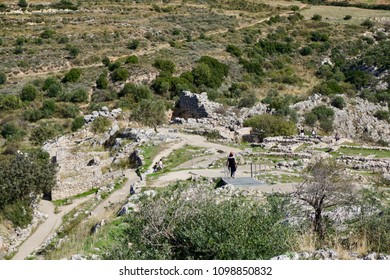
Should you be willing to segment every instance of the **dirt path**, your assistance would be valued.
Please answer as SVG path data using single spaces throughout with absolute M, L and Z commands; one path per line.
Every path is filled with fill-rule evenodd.
M 18 248 L 18 252 L 14 255 L 13 260 L 23 260 L 26 258 L 35 250 L 49 237 L 59 228 L 62 222 L 62 218 L 73 209 L 77 207 L 92 197 L 88 196 L 78 200 L 75 200 L 72 204 L 61 207 L 61 211 L 59 213 L 55 213 L 55 207 L 51 201 L 41 200 L 39 206 L 39 210 L 44 213 L 48 215 L 48 218 L 41 224 L 38 227 L 30 237 L 22 243 L 22 245 Z
M 49 216 L 24 243 L 19 248 L 17 254 L 12 258 L 15 260 L 21 260 L 25 259 L 33 252 L 49 237 L 61 226 L 63 217 L 73 209 L 85 202 L 92 197 L 88 196 L 79 200 L 75 200 L 73 204 L 62 207 L 60 213 L 55 213 L 55 208 L 52 202 L 41 200 L 39 207 L 40 211 L 45 213 Z M 207 165 L 209 161 L 215 160 L 219 157 L 226 157 L 228 152 L 232 151 L 236 153 L 242 150 L 217 143 L 208 142 L 206 138 L 202 136 L 173 132 L 167 128 L 160 128 L 159 132 L 163 134 L 170 134 L 174 133 L 180 140 L 161 152 L 153 159 L 152 163 L 170 155 L 173 151 L 182 147 L 188 144 L 195 146 L 215 149 L 221 152 L 214 155 L 214 158 L 210 155 L 203 157 L 202 166 Z M 91 213 L 90 218 L 94 218 L 97 220 L 102 220 L 111 217 L 126 201 L 129 195 L 130 185 L 139 180 L 138 176 L 135 174 L 134 170 L 126 170 L 124 174 L 128 179 L 124 185 L 119 189 L 111 193 L 110 196 L 97 206 Z M 165 186 L 170 183 L 175 181 L 188 179 L 192 176 L 215 177 L 224 177 L 223 169 L 191 169 L 175 171 L 163 175 L 152 184 L 158 187 Z M 261 189 L 269 192 L 274 191 L 282 191 L 287 192 L 292 191 L 292 184 L 280 184 L 276 185 L 265 186 Z M 248 176 L 250 172 L 249 166 L 241 166 L 237 172 L 237 177 L 242 176 Z M 151 171 L 151 165 L 148 170 Z M 189 164 L 189 162 L 183 164 Z

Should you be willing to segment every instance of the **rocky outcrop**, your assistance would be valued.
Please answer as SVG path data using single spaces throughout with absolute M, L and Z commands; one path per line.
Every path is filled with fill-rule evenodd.
M 343 98 L 347 100 L 347 106 L 341 110 L 332 106 L 335 113 L 334 118 L 334 131 L 338 132 L 341 137 L 352 139 L 358 139 L 362 138 L 367 139 L 371 139 L 375 141 L 390 139 L 390 124 L 384 120 L 378 120 L 374 115 L 376 111 L 381 110 L 389 111 L 388 110 L 387 106 L 372 103 L 366 100 L 357 97 L 353 99 L 349 99 L 343 95 Z M 292 106 L 297 112 L 301 114 L 300 123 L 304 122 L 303 115 L 311 110 L 316 106 L 325 105 L 329 106 L 330 98 L 314 94 L 307 100 L 297 103 Z
M 213 102 L 209 100 L 206 92 L 199 94 L 192 93 L 188 91 L 184 91 L 180 96 L 178 104 L 178 108 L 175 113 L 175 115 L 186 119 L 191 118 L 212 118 L 217 110 L 223 110 L 221 103 Z

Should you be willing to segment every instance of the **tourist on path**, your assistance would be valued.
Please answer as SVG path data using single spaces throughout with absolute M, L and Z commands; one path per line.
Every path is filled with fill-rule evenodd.
M 234 179 L 236 170 L 237 170 L 237 163 L 232 151 L 230 153 L 227 160 L 226 164 L 230 172 L 230 176 Z

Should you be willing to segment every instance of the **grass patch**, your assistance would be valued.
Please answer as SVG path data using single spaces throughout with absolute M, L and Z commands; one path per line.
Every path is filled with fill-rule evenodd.
M 204 148 L 192 146 L 191 145 L 187 145 L 183 147 L 173 151 L 164 161 L 164 172 L 168 172 L 172 170 L 174 168 L 186 162 L 195 157 L 202 155 L 202 150 L 203 152 Z
M 341 147 L 336 151 L 331 153 L 332 155 L 336 157 L 344 155 L 347 156 L 365 156 L 363 157 L 369 156 L 373 156 L 376 158 L 390 158 L 390 151 L 384 150 L 379 150 L 360 148 L 352 148 Z
M 165 144 L 159 145 L 158 146 L 154 145 L 148 145 L 140 146 L 139 149 L 140 149 L 144 159 L 144 163 L 142 167 L 140 168 L 140 172 L 146 172 L 149 167 L 153 164 L 153 159 L 162 151 L 168 147 L 168 145 L 166 142 Z
M 52 201 L 54 205 L 58 207 L 61 206 L 68 205 L 72 204 L 74 199 L 78 199 L 89 196 L 89 195 L 94 194 L 99 190 L 94 188 L 80 194 L 75 195 L 71 197 L 66 198 L 58 200 Z

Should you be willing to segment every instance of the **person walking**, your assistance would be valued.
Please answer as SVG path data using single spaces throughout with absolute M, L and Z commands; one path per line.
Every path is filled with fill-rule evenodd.
M 230 177 L 234 179 L 236 170 L 237 170 L 237 163 L 232 151 L 230 153 L 227 160 L 226 164 L 230 172 Z

